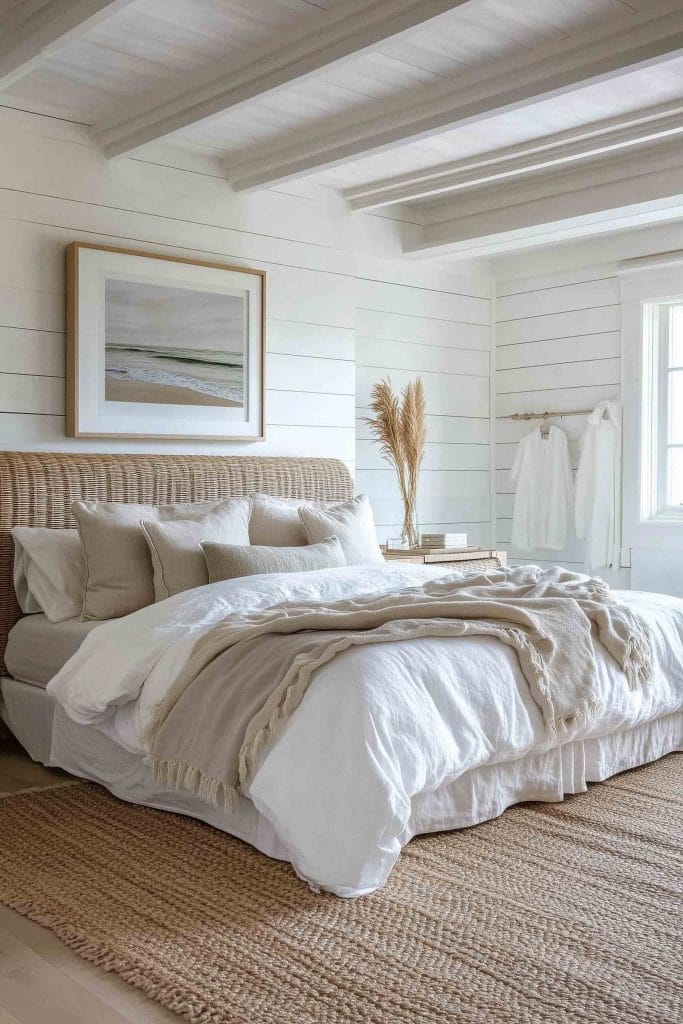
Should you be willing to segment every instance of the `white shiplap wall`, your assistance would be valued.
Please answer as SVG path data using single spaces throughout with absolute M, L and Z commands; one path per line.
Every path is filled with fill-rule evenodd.
M 203 156 L 163 146 L 139 158 L 107 162 L 98 152 L 84 126 L 0 107 L 0 448 L 68 450 L 195 451 L 333 456 L 343 458 L 353 470 L 356 456 L 356 412 L 363 412 L 372 378 L 389 368 L 397 385 L 415 371 L 425 375 L 430 415 L 430 443 L 422 487 L 421 514 L 425 525 L 466 523 L 475 539 L 488 542 L 488 406 L 489 288 L 487 280 L 434 262 L 421 266 L 397 258 L 414 227 L 382 216 L 351 214 L 330 190 L 295 186 L 248 195 L 233 195 L 219 167 Z M 267 435 L 265 443 L 239 444 L 203 442 L 75 441 L 64 437 L 64 246 L 75 239 L 258 267 L 267 270 Z M 360 468 L 357 488 L 366 490 L 374 500 L 383 531 L 399 521 L 392 474 L 384 472 L 362 429 L 358 441 Z M 356 377 L 356 332 L 360 357 Z
M 400 533 L 402 508 L 394 472 L 380 456 L 363 419 L 369 414 L 369 399 L 373 383 L 386 376 L 397 390 L 419 374 L 425 384 L 428 411 L 428 440 L 418 496 L 418 519 L 421 529 L 460 529 L 468 533 L 472 543 L 490 544 L 489 401 L 490 298 L 486 287 L 448 293 L 421 288 L 400 288 L 368 281 L 360 287 L 356 317 L 357 337 L 356 365 L 357 435 L 357 487 L 371 496 L 381 540 Z
M 224 182 L 209 173 L 133 160 L 108 163 L 99 155 L 84 127 L 0 107 L 0 445 L 4 448 L 235 452 L 337 456 L 354 466 L 355 312 L 354 280 L 338 272 L 335 253 L 316 259 L 327 239 L 315 221 L 316 203 L 290 196 L 267 193 L 261 209 L 253 202 L 237 201 Z M 204 442 L 78 441 L 64 438 L 64 246 L 73 239 L 266 268 L 267 274 L 267 441 L 243 445 Z M 304 241 L 291 241 L 293 219 Z
M 619 400 L 621 388 L 620 295 L 614 264 L 515 280 L 499 281 L 496 285 L 496 449 L 496 542 L 508 550 L 511 562 L 519 561 L 560 564 L 580 571 L 583 564 L 583 544 L 575 540 L 563 552 L 516 551 L 510 544 L 514 494 L 509 475 L 518 440 L 539 423 L 508 420 L 506 414 L 530 411 L 590 409 L 603 399 Z M 578 441 L 586 424 L 586 416 L 568 416 L 557 422 L 569 435 L 574 470 L 578 464 Z

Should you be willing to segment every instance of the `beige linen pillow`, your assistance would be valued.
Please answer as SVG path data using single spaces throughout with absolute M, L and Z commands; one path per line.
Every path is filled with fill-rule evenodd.
M 308 543 L 298 512 L 300 507 L 316 507 L 315 503 L 306 500 L 273 496 L 255 492 L 252 496 L 252 510 L 249 528 L 251 544 L 262 546 L 302 546 Z
M 309 545 L 288 547 L 282 546 L 237 546 L 203 542 L 201 546 L 206 562 L 210 582 L 255 575 L 283 572 L 300 572 L 343 567 L 346 563 L 340 543 L 335 536 L 318 543 Z
M 141 525 L 149 546 L 153 567 L 155 600 L 160 601 L 183 591 L 205 585 L 210 581 L 200 542 L 206 541 L 245 545 L 249 545 L 249 522 L 251 510 L 250 498 L 233 498 L 202 515 L 192 518 L 167 521 L 142 520 Z
M 143 504 L 90 501 L 75 501 L 71 507 L 79 529 L 85 564 L 85 572 L 82 616 L 83 620 L 99 620 L 120 617 L 154 602 L 154 592 L 151 559 L 140 525 L 141 518 L 156 516 L 159 511 L 153 506 Z
M 61 622 L 80 615 L 83 597 L 84 575 L 84 564 L 80 538 L 76 529 L 59 529 L 39 527 L 15 527 L 11 530 L 15 544 L 14 577 L 15 590 L 20 607 L 26 613 L 43 612 L 50 622 Z
M 384 562 L 377 539 L 372 508 L 366 495 L 360 495 L 351 500 L 337 504 L 327 509 L 299 508 L 299 515 L 309 543 L 313 544 L 335 535 L 339 540 L 348 565 Z
M 120 617 L 153 603 L 155 598 L 153 568 L 149 549 L 140 521 L 168 521 L 178 519 L 196 518 L 224 503 L 189 503 L 157 506 L 145 504 L 97 501 L 75 501 L 71 507 L 78 526 L 85 564 L 85 573 L 82 618 L 86 620 L 100 620 Z

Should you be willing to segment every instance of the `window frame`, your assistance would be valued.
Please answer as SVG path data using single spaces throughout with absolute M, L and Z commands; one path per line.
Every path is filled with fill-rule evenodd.
M 653 323 L 652 308 L 658 308 L 661 319 L 661 306 L 683 305 L 683 252 L 670 259 L 643 261 L 622 264 L 618 271 L 621 287 L 622 390 L 624 410 L 623 427 L 622 564 L 630 565 L 630 548 L 653 549 L 683 549 L 683 510 L 661 502 L 662 466 L 653 465 L 652 452 L 656 450 L 658 458 L 664 458 L 661 439 L 668 436 L 668 423 L 664 418 L 666 414 L 661 401 L 661 379 L 658 375 L 656 419 L 648 416 L 647 408 L 652 409 L 654 375 L 664 373 L 659 349 L 664 343 L 661 323 Z M 657 347 L 652 343 L 656 327 Z
M 673 365 L 671 355 L 674 323 L 673 312 L 675 308 L 683 309 L 683 294 L 677 302 L 659 303 L 660 317 L 659 359 L 660 387 L 658 399 L 659 430 L 658 447 L 658 511 L 660 515 L 678 518 L 683 516 L 683 502 L 669 503 L 668 494 L 670 479 L 669 453 L 673 449 L 683 449 L 683 442 L 674 442 L 670 441 L 672 374 L 683 372 L 683 365 Z
M 670 357 L 673 323 L 672 310 L 677 307 L 683 308 L 683 294 L 678 299 L 642 303 L 642 357 L 643 361 L 641 399 L 641 443 L 643 453 L 641 475 L 641 519 L 683 520 L 683 503 L 669 503 L 669 451 L 673 448 L 683 448 L 683 443 L 672 443 L 669 438 L 670 416 L 671 374 L 683 368 L 671 364 Z

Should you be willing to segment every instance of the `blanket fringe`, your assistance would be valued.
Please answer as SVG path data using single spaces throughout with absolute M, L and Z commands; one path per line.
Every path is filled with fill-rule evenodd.
M 603 702 L 597 698 L 587 698 L 580 708 L 561 722 L 562 732 L 565 733 L 577 726 L 587 726 L 591 724 L 596 716 L 603 710 Z
M 558 720 L 554 717 L 552 695 L 546 665 L 536 644 L 542 638 L 538 637 L 533 640 L 520 630 L 510 629 L 509 634 L 516 638 L 516 645 L 520 658 L 525 656 L 528 661 L 533 677 L 533 684 L 538 692 L 533 695 L 541 709 L 544 723 L 548 737 L 552 741 L 556 740 L 558 728 Z M 562 729 L 567 728 L 560 720 L 559 724 Z M 528 684 L 532 685 L 531 677 Z
M 640 631 L 632 631 L 627 640 L 623 668 L 630 688 L 635 689 L 647 683 L 651 677 L 653 657 L 651 641 L 648 631 L 644 629 Z
M 239 755 L 239 774 L 241 786 L 246 787 L 253 777 L 262 752 L 278 734 L 283 724 L 286 720 L 286 713 L 283 706 L 287 697 L 291 697 L 291 686 L 286 693 L 283 701 L 275 711 L 271 720 L 260 729 L 256 733 L 250 740 L 244 742 Z
M 222 780 L 203 775 L 198 767 L 184 760 L 155 758 L 152 762 L 152 770 L 155 780 L 161 785 L 173 790 L 191 792 L 203 801 L 228 812 L 234 811 L 237 807 L 240 795 L 236 788 Z

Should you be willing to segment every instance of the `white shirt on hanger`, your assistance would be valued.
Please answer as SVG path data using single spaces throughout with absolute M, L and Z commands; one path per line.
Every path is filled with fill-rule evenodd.
M 548 549 L 561 550 L 567 546 L 572 529 L 573 489 L 572 473 L 567 436 L 561 429 L 551 425 L 547 439 L 543 437 L 540 429 L 536 429 L 520 441 L 511 472 L 511 481 L 516 484 L 512 533 L 512 545 L 522 550 Z
M 619 403 L 605 401 L 600 403 L 591 414 L 581 444 L 581 452 L 576 484 L 576 498 L 575 517 L 577 538 L 585 538 L 585 564 L 588 572 L 605 567 L 618 569 L 620 564 L 621 528 L 621 407 Z

